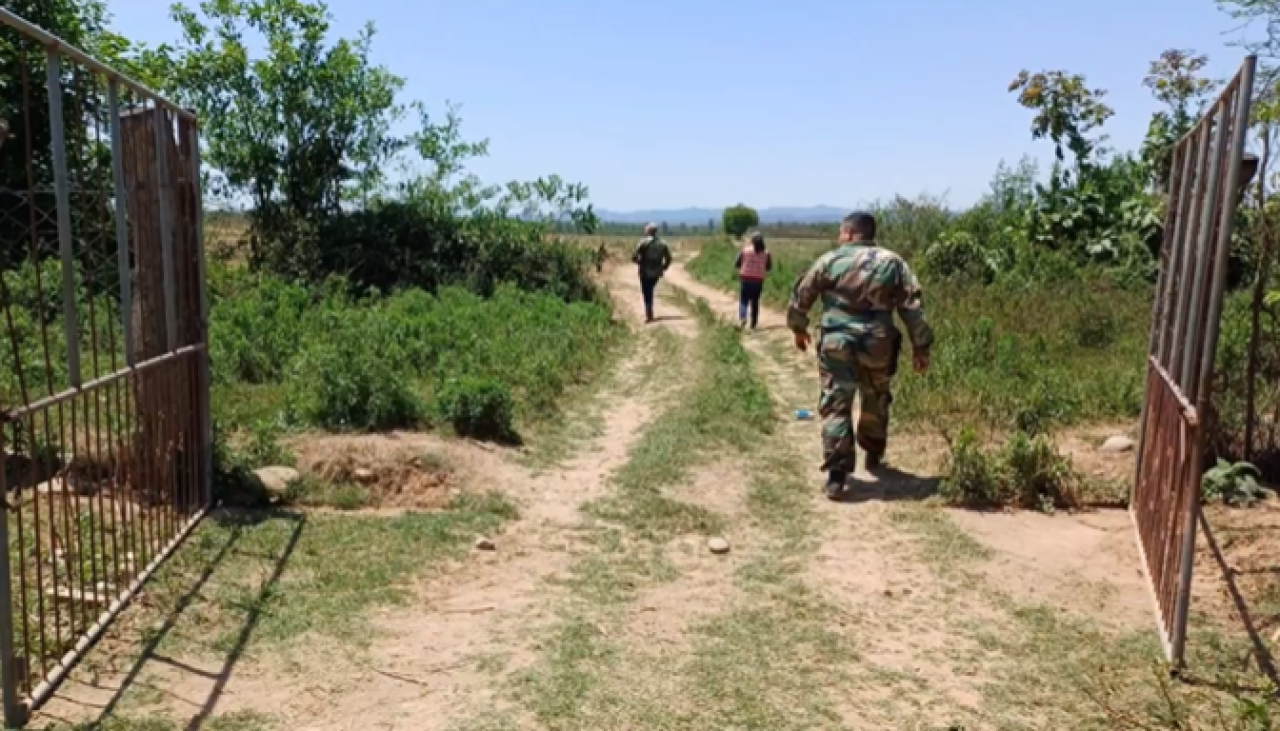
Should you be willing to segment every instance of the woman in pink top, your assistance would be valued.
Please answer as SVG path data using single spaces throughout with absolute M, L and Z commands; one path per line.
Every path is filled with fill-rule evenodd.
M 766 249 L 763 235 L 759 231 L 751 235 L 750 243 L 740 251 L 735 262 L 735 268 L 739 271 L 740 285 L 739 319 L 741 325 L 746 326 L 748 319 L 748 310 L 750 315 L 750 328 L 755 329 L 758 321 L 759 305 L 765 279 L 771 268 L 771 256 Z

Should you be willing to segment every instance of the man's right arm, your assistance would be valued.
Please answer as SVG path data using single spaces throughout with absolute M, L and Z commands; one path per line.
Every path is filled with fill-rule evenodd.
M 742 265 L 742 253 L 743 252 L 739 251 L 735 259 L 734 268 L 740 270 Z
M 825 256 L 820 258 L 798 279 L 793 288 L 787 312 L 787 325 L 797 335 L 808 333 L 809 325 L 808 313 L 822 293 L 829 289 L 832 283 L 827 275 L 826 268 L 827 260 Z

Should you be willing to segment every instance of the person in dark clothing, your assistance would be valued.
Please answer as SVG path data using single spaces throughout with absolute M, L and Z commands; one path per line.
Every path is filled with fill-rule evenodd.
M 657 283 L 670 266 L 672 259 L 669 246 L 658 235 L 658 225 L 650 223 L 645 227 L 645 238 L 638 243 L 633 254 L 633 263 L 637 263 L 646 316 L 645 323 L 654 322 L 654 296 Z
M 746 326 L 750 315 L 749 324 L 752 329 L 757 328 L 760 300 L 765 280 L 771 269 L 771 255 L 766 249 L 763 234 L 755 231 L 750 238 L 750 243 L 739 252 L 735 261 L 735 268 L 739 271 L 740 285 L 739 320 L 741 326 Z

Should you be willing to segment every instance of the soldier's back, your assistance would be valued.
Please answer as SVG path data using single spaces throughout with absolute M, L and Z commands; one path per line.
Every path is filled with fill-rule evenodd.
M 905 301 L 910 285 L 904 262 L 898 254 L 876 246 L 858 245 L 845 245 L 827 254 L 823 265 L 832 287 L 823 296 L 824 315 L 848 316 L 856 321 L 892 316 L 892 312 Z

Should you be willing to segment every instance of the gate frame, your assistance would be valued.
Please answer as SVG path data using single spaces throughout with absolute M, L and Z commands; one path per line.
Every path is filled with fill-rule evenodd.
M 0 7 L 0 24 L 16 31 L 19 37 L 44 47 L 57 211 L 56 219 L 65 313 L 65 331 L 70 388 L 0 414 L 0 422 L 15 413 L 75 398 L 108 381 L 127 378 L 154 367 L 168 365 L 184 358 L 197 358 L 194 408 L 200 421 L 202 491 L 193 512 L 89 627 L 80 634 L 71 650 L 54 662 L 54 667 L 26 696 L 22 695 L 15 661 L 12 568 L 8 549 L 0 550 L 0 708 L 6 728 L 24 727 L 34 710 L 47 701 L 154 573 L 202 521 L 212 503 L 213 448 L 210 369 L 207 348 L 209 311 L 203 229 L 204 214 L 198 120 L 194 111 L 183 108 L 139 82 L 6 9 Z M 161 125 L 170 113 L 175 121 L 190 121 L 191 169 L 189 173 L 195 201 L 193 251 L 196 266 L 199 341 L 182 347 L 176 342 L 174 265 L 171 178 L 167 176 L 168 150 L 157 144 L 156 172 L 161 175 L 161 230 L 164 277 L 165 323 L 168 336 L 167 352 L 139 363 L 132 344 L 131 268 L 126 201 L 127 192 L 122 165 L 120 86 L 155 104 L 157 142 L 163 140 Z M 86 383 L 82 382 L 76 304 L 66 293 L 75 291 L 74 246 L 69 195 L 62 102 L 61 59 L 65 57 L 106 80 L 112 156 L 112 179 L 125 362 L 122 369 Z M 16 508 L 9 502 L 6 479 L 4 433 L 0 430 L 0 504 L 6 514 Z M 10 539 L 7 515 L 0 517 L 0 546 L 7 547 Z M 0 119 L 0 147 L 10 131 Z
M 1250 55 L 1194 128 L 1177 141 L 1172 152 L 1164 232 L 1159 257 L 1159 272 L 1153 305 L 1136 463 L 1128 510 L 1134 526 L 1134 535 L 1152 596 L 1158 633 L 1171 671 L 1176 674 L 1185 667 L 1185 648 L 1200 506 L 1204 451 L 1204 421 L 1212 396 L 1212 383 L 1234 223 L 1241 193 L 1249 180 L 1240 180 L 1245 169 L 1245 141 L 1250 122 L 1257 58 Z M 1173 617 L 1165 617 L 1160 588 L 1170 577 L 1157 576 L 1142 525 L 1162 515 L 1143 515 L 1140 495 L 1155 489 L 1166 489 L 1165 495 L 1153 494 L 1157 509 L 1170 520 L 1182 522 L 1179 546 L 1163 545 L 1164 550 L 1177 549 L 1177 582 L 1173 589 Z M 1146 480 L 1157 478 L 1147 474 L 1148 441 L 1160 441 L 1170 427 L 1184 430 L 1173 470 L 1172 484 L 1144 488 Z M 1157 388 L 1167 388 L 1164 399 L 1175 398 L 1180 417 L 1177 425 L 1157 422 L 1156 433 L 1147 433 L 1148 421 L 1162 417 L 1150 409 Z M 1231 119 L 1230 140 L 1222 138 L 1224 121 Z M 1204 280 L 1211 270 L 1213 278 L 1206 293 Z M 1179 510 L 1178 500 L 1187 500 L 1186 510 Z M 1220 178 L 1226 164 L 1225 181 Z

